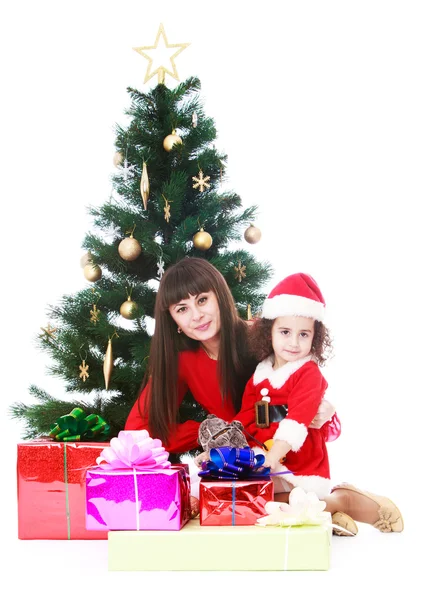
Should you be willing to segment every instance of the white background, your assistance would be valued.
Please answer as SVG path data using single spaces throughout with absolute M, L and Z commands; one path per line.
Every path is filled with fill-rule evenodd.
M 419 220 L 421 137 L 420 39 L 421 9 L 418 1 L 261 1 L 257 3 L 171 1 L 15 1 L 2 10 L 0 37 L 2 64 L 1 124 L 2 288 L 2 402 L 3 460 L 1 541 L 11 585 L 38 599 L 74 573 L 78 584 L 69 584 L 63 598 L 92 594 L 98 579 L 103 599 L 122 593 L 144 594 L 149 584 L 161 584 L 160 596 L 190 597 L 192 582 L 195 594 L 284 594 L 350 597 L 366 592 L 392 598 L 413 576 L 414 555 L 410 552 L 411 540 L 418 528 L 414 488 L 420 411 L 419 368 L 420 314 L 418 285 L 420 252 Z M 63 398 L 63 383 L 45 376 L 47 357 L 36 351 L 35 337 L 47 322 L 46 307 L 87 285 L 79 265 L 82 239 L 91 226 L 85 207 L 104 203 L 110 195 L 115 122 L 125 123 L 124 111 L 129 105 L 127 85 L 147 91 L 151 83 L 143 85 L 147 62 L 131 48 L 154 43 L 160 21 L 164 23 L 169 43 L 192 43 L 176 60 L 180 79 L 199 75 L 207 114 L 215 119 L 218 132 L 217 147 L 228 154 L 229 187 L 242 195 L 244 205 L 259 204 L 262 239 L 257 246 L 246 246 L 261 260 L 269 259 L 277 271 L 268 289 L 288 274 L 302 270 L 315 276 L 327 300 L 329 320 L 335 343 L 335 357 L 326 369 L 330 395 L 343 421 L 343 436 L 330 447 L 333 480 L 345 480 L 392 497 L 404 514 L 406 529 L 403 535 L 382 535 L 366 525 L 355 540 L 334 538 L 332 569 L 326 573 L 215 574 L 212 586 L 200 584 L 204 575 L 107 573 L 105 542 L 18 542 L 16 538 L 15 449 L 23 431 L 8 416 L 8 406 L 15 401 L 32 402 L 27 389 L 32 382 Z

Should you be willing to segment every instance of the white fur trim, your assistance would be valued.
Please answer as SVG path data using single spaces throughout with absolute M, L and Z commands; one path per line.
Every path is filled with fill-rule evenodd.
M 263 388 L 260 390 L 260 394 L 262 395 L 261 401 L 266 401 L 264 402 L 270 403 L 271 399 L 268 395 L 269 391 L 268 388 Z
M 291 419 L 285 418 L 280 423 L 275 434 L 274 433 L 273 439 L 287 442 L 291 447 L 292 451 L 296 452 L 301 448 L 307 436 L 308 432 L 307 427 L 303 424 Z
M 330 493 L 332 485 L 330 480 L 316 475 L 307 476 L 301 475 L 286 474 L 284 475 L 280 475 L 273 477 L 274 483 L 277 478 L 283 479 L 295 487 L 301 487 L 307 492 L 314 491 L 321 501 L 322 500 L 327 497 Z M 279 472 L 278 468 L 275 472 Z
M 305 358 L 290 362 L 279 368 L 274 370 L 273 365 L 274 360 L 273 355 L 258 363 L 253 378 L 253 383 L 256 385 L 267 379 L 268 379 L 272 387 L 276 389 L 281 389 L 291 375 L 301 368 L 306 363 L 313 359 L 313 355 L 306 356 Z
M 301 296 L 283 294 L 271 298 L 267 298 L 264 302 L 262 312 L 262 318 L 275 319 L 281 316 L 299 316 L 308 317 L 323 322 L 325 314 L 325 306 L 320 302 Z

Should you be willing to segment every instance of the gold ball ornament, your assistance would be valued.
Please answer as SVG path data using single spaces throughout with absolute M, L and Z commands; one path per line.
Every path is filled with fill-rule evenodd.
M 193 236 L 193 243 L 195 247 L 196 248 L 204 251 L 209 249 L 212 245 L 213 240 L 212 239 L 211 235 L 209 233 L 205 232 L 203 228 L 201 228 L 200 231 Z
M 134 238 L 132 233 L 131 236 L 122 240 L 119 245 L 118 250 L 119 254 L 124 260 L 128 261 L 132 261 L 136 260 L 141 253 L 142 249 L 140 243 Z
M 92 263 L 92 256 L 90 252 L 88 251 L 87 253 L 82 256 L 80 260 L 80 264 L 81 268 L 84 268 L 88 263 Z
M 125 318 L 131 320 L 135 318 L 136 318 L 136 313 L 138 310 L 138 305 L 136 302 L 132 301 L 130 297 L 120 306 L 120 314 Z
M 175 144 L 182 144 L 182 140 L 181 137 L 176 134 L 175 130 L 173 130 L 172 133 L 166 136 L 163 142 L 163 146 L 166 151 L 170 152 Z
M 244 237 L 247 242 L 251 244 L 255 244 L 259 242 L 261 238 L 261 230 L 252 224 L 245 230 L 244 235 Z
M 117 167 L 121 165 L 124 161 L 124 157 L 122 153 L 118 151 L 114 154 L 113 161 L 113 163 L 115 167 Z
M 91 282 L 95 282 L 101 279 L 102 273 L 102 271 L 100 267 L 91 263 L 88 263 L 84 268 L 84 276 L 87 280 Z

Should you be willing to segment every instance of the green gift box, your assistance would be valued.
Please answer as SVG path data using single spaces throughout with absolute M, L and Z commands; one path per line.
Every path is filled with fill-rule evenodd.
M 108 570 L 113 571 L 283 571 L 328 570 L 330 565 L 331 541 L 331 516 L 326 512 L 325 523 L 321 525 L 306 525 L 289 527 L 255 526 L 200 526 L 199 519 L 190 520 L 181 531 L 109 531 L 108 536 Z M 249 552 L 252 547 L 265 549 L 261 553 Z

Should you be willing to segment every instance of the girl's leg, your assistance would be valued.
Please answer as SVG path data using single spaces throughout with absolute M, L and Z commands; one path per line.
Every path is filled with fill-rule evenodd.
M 338 488 L 340 489 L 334 489 L 329 496 L 324 499 L 326 503 L 326 510 L 332 514 L 336 512 L 343 512 L 350 515 L 351 517 L 360 522 L 372 524 L 377 520 L 377 512 L 378 504 L 369 498 L 353 492 L 351 490 Z
M 326 511 L 331 513 L 332 515 L 337 512 L 343 512 L 350 515 L 356 520 L 369 523 L 377 519 L 377 504 L 370 499 L 355 495 L 344 489 L 335 489 L 330 495 L 324 498 L 326 505 Z M 289 492 L 274 493 L 274 501 L 279 502 L 289 503 Z
M 280 493 L 275 493 L 274 496 L 274 501 L 279 502 L 289 503 L 289 492 L 282 492 Z
M 356 534 L 357 530 L 356 525 L 354 531 L 352 527 L 343 524 L 347 516 L 359 522 L 370 524 L 383 532 L 402 532 L 404 527 L 402 516 L 398 508 L 390 499 L 361 490 L 349 484 L 342 484 L 333 488 L 330 495 L 324 498 L 326 505 L 326 510 L 332 514 L 333 521 Z M 284 492 L 275 494 L 275 501 L 282 502 L 288 502 L 289 497 L 289 493 Z M 337 518 L 340 514 L 341 519 Z
M 360 522 L 370 524 L 383 532 L 401 532 L 404 526 L 402 516 L 399 510 L 393 502 L 387 498 L 363 491 L 349 484 L 341 484 L 333 489 L 330 495 L 324 499 L 326 503 L 326 510 L 333 515 L 339 511 L 348 515 L 353 519 Z

